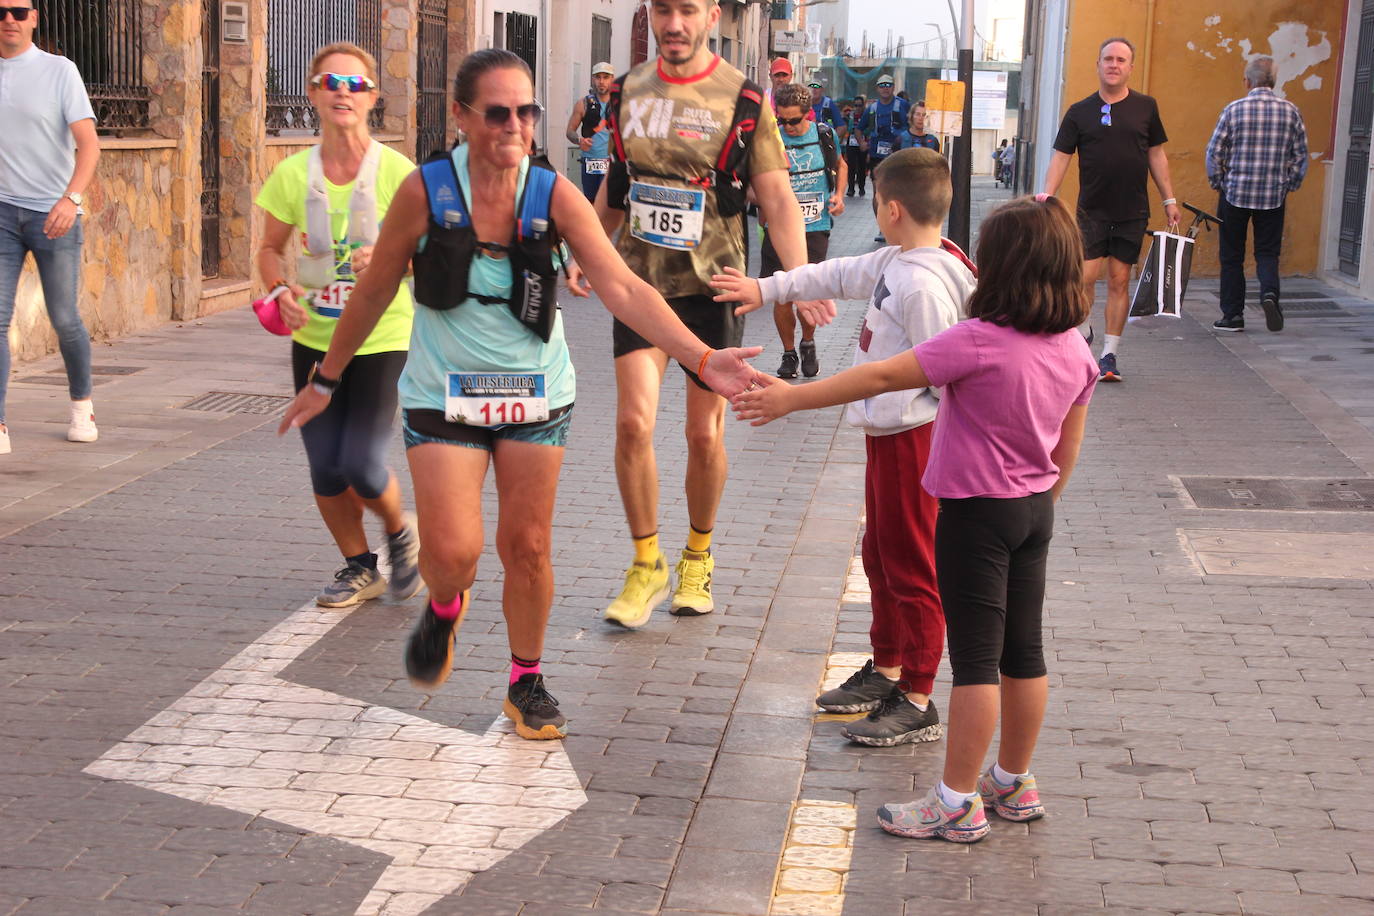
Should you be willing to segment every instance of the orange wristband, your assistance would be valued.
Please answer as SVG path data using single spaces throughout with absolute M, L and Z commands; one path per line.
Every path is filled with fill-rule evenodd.
M 709 347 L 702 357 L 698 365 L 696 375 L 700 379 L 704 373 L 705 366 L 710 357 L 715 351 Z

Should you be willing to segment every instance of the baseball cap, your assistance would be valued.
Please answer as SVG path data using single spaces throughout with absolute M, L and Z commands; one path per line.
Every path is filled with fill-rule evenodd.
M 876 84 L 878 86 L 883 86 L 885 85 L 890 86 L 894 85 L 893 77 L 884 73 L 877 79 Z
M 614 76 L 614 67 L 608 62 L 603 61 L 594 65 L 591 71 L 591 75 L 606 74 Z
M 789 60 L 785 58 L 780 58 L 773 61 L 770 67 L 770 74 L 783 73 L 790 75 L 794 72 Z

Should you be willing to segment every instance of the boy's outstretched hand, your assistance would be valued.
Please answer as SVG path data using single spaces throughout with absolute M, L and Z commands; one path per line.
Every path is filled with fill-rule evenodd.
M 713 275 L 711 286 L 721 292 L 713 298 L 717 302 L 740 302 L 734 314 L 741 315 L 758 308 L 763 304 L 760 285 L 758 280 L 747 276 L 737 269 L 730 267 L 723 267 L 725 273 Z
M 745 390 L 741 392 L 732 399 L 732 405 L 735 411 L 737 420 L 750 420 L 752 426 L 760 426 L 792 412 L 789 403 L 794 392 L 792 385 L 772 376 L 756 373 L 753 383 Z

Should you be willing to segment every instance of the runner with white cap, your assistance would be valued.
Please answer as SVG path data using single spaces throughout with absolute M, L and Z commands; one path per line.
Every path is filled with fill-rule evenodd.
M 609 146 L 610 136 L 606 120 L 606 108 L 615 74 L 613 65 L 603 60 L 592 67 L 592 89 L 575 104 L 567 125 L 566 134 L 568 141 L 580 147 L 581 185 L 587 200 L 593 200 L 609 167 Z

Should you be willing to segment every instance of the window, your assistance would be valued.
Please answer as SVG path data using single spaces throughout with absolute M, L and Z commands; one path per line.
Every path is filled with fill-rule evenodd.
M 612 21 L 608 18 L 595 15 L 592 18 L 591 49 L 590 65 L 602 62 L 612 62 Z
M 506 14 L 505 33 L 505 47 L 525 61 L 536 78 L 536 86 L 539 71 L 538 60 L 538 20 L 536 16 L 512 12 Z
M 284 130 L 319 132 L 318 118 L 304 93 L 309 66 L 317 49 L 332 42 L 344 41 L 353 42 L 366 50 L 381 62 L 381 0 L 354 0 L 346 5 L 327 0 L 268 0 L 269 26 L 267 36 L 268 68 L 266 76 L 267 126 L 269 133 L 277 134 Z M 382 125 L 384 100 L 379 100 L 371 115 L 370 125 L 375 129 Z
M 67 57 L 75 63 L 86 85 L 100 130 L 106 133 L 148 125 L 149 91 L 143 83 L 142 64 L 141 0 L 52 0 L 41 5 L 35 42 L 42 50 Z

